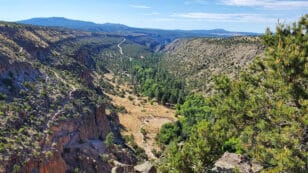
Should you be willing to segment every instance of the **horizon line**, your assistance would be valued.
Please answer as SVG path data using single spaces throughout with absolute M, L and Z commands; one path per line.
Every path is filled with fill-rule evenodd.
M 45 19 L 56 18 L 60 19 L 61 18 L 63 19 L 76 21 L 83 22 L 87 22 L 92 23 L 98 25 L 111 24 L 118 25 L 122 25 L 130 28 L 141 29 L 146 29 L 151 30 L 151 29 L 155 30 L 172 31 L 204 31 L 219 30 L 223 30 L 229 32 L 245 33 L 260 34 L 264 34 L 265 32 L 244 31 L 233 31 L 222 28 L 204 29 L 183 29 L 175 28 L 171 29 L 161 28 L 141 27 L 137 26 L 131 26 L 126 24 L 120 23 L 115 23 L 109 22 L 101 23 L 93 21 L 79 19 L 73 18 L 69 18 L 61 16 L 51 16 L 49 17 L 35 17 L 24 19 L 19 20 L 11 21 L 0 20 L 0 21 L 7 22 L 18 23 L 20 24 L 21 22 L 33 19 Z M 42 25 L 35 25 L 38 26 L 44 26 Z M 264 31 L 266 29 L 265 27 Z

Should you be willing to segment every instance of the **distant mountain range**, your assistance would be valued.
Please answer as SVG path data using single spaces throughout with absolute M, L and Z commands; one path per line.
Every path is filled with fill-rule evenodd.
M 34 25 L 43 26 L 62 27 L 80 30 L 94 32 L 104 32 L 129 36 L 139 37 L 135 39 L 135 41 L 145 45 L 148 44 L 151 49 L 155 50 L 161 49 L 165 45 L 169 43 L 178 38 L 184 38 L 207 37 L 221 37 L 244 36 L 256 36 L 261 34 L 256 33 L 244 32 L 235 32 L 227 31 L 223 29 L 203 30 L 171 30 L 155 29 L 135 28 L 120 24 L 114 24 L 110 23 L 100 24 L 95 23 L 86 21 L 74 20 L 61 17 L 52 17 L 48 18 L 34 18 L 26 20 L 18 21 L 16 22 L 18 23 Z
M 125 32 L 129 31 L 130 28 L 124 25 L 118 24 L 112 24 L 108 23 L 104 24 L 97 24 L 92 22 L 76 20 L 68 19 L 61 17 L 53 17 L 49 18 L 34 18 L 26 20 L 21 21 L 17 21 L 17 23 L 28 24 L 42 26 L 49 26 L 64 27 L 74 29 L 89 31 L 94 32 Z
M 86 21 L 74 20 L 61 17 L 53 17 L 49 18 L 34 18 L 26 20 L 18 21 L 16 22 L 18 23 L 35 25 L 44 26 L 51 26 L 64 27 L 68 28 L 88 31 L 95 32 L 110 32 L 127 34 L 128 33 L 151 34 L 157 35 L 161 35 L 163 36 L 168 35 L 171 37 L 222 37 L 248 35 L 259 35 L 258 33 L 240 32 L 235 32 L 227 31 L 223 29 L 203 30 L 171 30 L 153 29 L 135 28 L 120 24 L 114 24 L 110 23 L 100 24 L 95 23 Z

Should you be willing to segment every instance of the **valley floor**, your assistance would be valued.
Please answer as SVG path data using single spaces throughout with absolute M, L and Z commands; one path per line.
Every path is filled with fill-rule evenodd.
M 139 97 L 134 94 L 128 84 L 123 84 L 119 85 L 118 82 L 112 82 L 113 77 L 114 79 L 114 74 L 109 73 L 104 75 L 104 79 L 108 82 L 115 87 L 118 85 L 118 87 L 125 92 L 124 98 L 117 95 L 107 94 L 112 100 L 113 104 L 120 107 L 124 107 L 127 111 L 123 113 L 119 113 L 119 119 L 120 123 L 123 127 L 123 130 L 121 132 L 122 136 L 128 136 L 133 135 L 136 143 L 140 147 L 144 149 L 147 155 L 151 159 L 157 159 L 152 152 L 153 149 L 158 149 L 158 147 L 155 143 L 155 137 L 158 133 L 162 125 L 168 123 L 176 121 L 175 110 L 166 107 L 158 104 L 157 101 L 151 104 L 146 97 Z M 144 135 L 141 133 L 141 129 L 145 130 L 147 134 L 145 139 Z

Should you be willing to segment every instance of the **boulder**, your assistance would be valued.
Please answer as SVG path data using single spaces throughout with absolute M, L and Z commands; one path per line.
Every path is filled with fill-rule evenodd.
M 251 164 L 250 160 L 243 156 L 239 154 L 231 153 L 227 152 L 225 153 L 224 153 L 222 157 L 215 162 L 214 167 L 211 171 L 214 173 L 218 173 L 222 172 L 227 173 L 235 173 L 236 170 L 242 173 L 256 173 L 260 172 L 263 168 L 260 164 L 253 162 Z
M 111 169 L 111 173 L 134 173 L 134 169 L 132 165 L 124 164 L 118 161 L 114 160 L 112 161 L 114 165 L 115 166 Z
M 155 173 L 157 172 L 155 167 L 148 161 L 147 161 L 142 164 L 134 166 L 135 171 L 139 173 Z

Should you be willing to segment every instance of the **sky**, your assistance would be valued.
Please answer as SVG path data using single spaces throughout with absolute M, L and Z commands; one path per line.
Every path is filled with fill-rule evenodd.
M 308 12 L 308 0 L 0 0 L 0 20 L 5 21 L 15 21 L 38 17 L 62 17 L 81 20 L 90 21 L 97 23 L 119 23 L 134 27 L 169 29 L 196 30 L 203 30 L 220 28 L 232 31 L 257 32 L 262 33 L 269 26 L 273 31 L 277 23 L 282 23 L 289 24 L 296 21 L 302 16 Z

